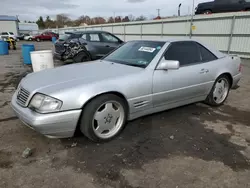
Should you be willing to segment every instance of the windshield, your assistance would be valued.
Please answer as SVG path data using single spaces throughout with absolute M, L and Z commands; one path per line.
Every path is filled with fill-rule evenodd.
M 62 34 L 64 35 L 59 35 L 59 41 L 64 41 L 68 39 L 70 35 L 71 34 Z
M 165 43 L 166 42 L 154 41 L 131 41 L 126 43 L 122 46 L 110 54 L 106 57 L 103 59 L 105 60 L 117 63 L 140 67 L 145 68 L 148 66 L 153 59 L 158 53 L 159 51 Z
M 10 35 L 14 35 L 14 33 L 13 32 L 9 32 Z
M 62 35 L 59 35 L 59 41 L 65 41 L 69 39 L 79 38 L 83 35 L 80 33 L 66 33 Z

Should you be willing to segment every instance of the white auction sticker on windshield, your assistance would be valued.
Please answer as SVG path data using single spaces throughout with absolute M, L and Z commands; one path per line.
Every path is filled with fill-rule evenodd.
M 153 53 L 156 49 L 157 48 L 147 47 L 142 47 L 144 46 L 140 47 L 138 51 L 141 51 Z

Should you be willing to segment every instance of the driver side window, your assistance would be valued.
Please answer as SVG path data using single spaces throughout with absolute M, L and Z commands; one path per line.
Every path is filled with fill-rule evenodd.
M 189 41 L 184 41 L 182 42 L 175 42 L 171 43 L 164 56 L 166 60 L 177 60 L 180 62 L 180 66 L 186 66 L 197 63 L 201 62 L 201 58 L 198 46 L 195 42 Z
M 112 43 L 116 42 L 114 43 L 118 42 L 118 39 L 111 35 L 112 34 L 107 33 L 103 33 L 101 34 L 104 42 L 114 42 Z

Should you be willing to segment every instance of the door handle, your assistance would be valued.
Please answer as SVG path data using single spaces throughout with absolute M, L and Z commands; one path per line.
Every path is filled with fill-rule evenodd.
M 104 46 L 107 47 L 111 47 L 108 45 Z
M 207 69 L 201 69 L 200 74 L 207 73 L 210 71 Z

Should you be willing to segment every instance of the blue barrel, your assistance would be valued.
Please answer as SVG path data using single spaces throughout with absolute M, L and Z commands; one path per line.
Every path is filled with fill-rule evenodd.
M 32 64 L 31 59 L 30 52 L 35 51 L 35 48 L 33 44 L 23 44 L 22 47 L 22 52 L 23 60 L 24 64 Z
M 8 47 L 8 43 L 4 41 L 0 41 L 0 55 L 8 55 L 9 53 Z
M 56 37 L 52 37 L 52 43 L 55 43 L 57 39 Z

